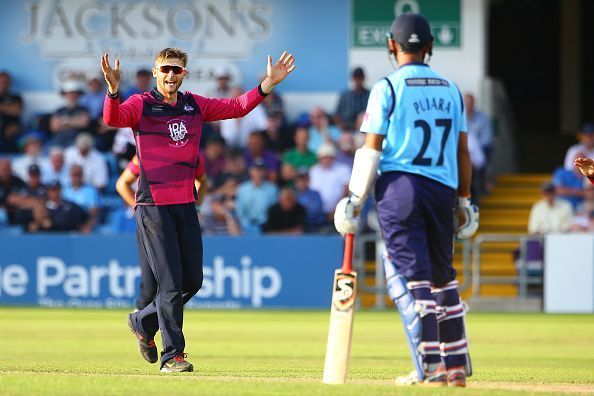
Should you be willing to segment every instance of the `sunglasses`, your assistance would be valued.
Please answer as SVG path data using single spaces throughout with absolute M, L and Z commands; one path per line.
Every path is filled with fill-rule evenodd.
M 163 66 L 159 66 L 159 70 L 163 73 L 168 73 L 172 70 L 174 74 L 181 74 L 184 70 L 184 68 L 180 66 L 168 65 L 161 65 Z

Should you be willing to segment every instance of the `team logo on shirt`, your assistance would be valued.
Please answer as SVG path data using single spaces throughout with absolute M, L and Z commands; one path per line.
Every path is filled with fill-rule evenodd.
M 176 147 L 180 147 L 185 146 L 188 140 L 185 139 L 188 132 L 187 128 L 182 120 L 175 119 L 168 122 L 167 124 L 170 134 L 170 136 L 174 143 L 169 145 Z

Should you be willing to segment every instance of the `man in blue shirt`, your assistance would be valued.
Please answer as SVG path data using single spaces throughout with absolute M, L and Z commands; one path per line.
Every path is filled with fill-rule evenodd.
M 406 13 L 399 16 L 392 24 L 387 43 L 389 52 L 394 55 L 399 66 L 398 70 L 376 83 L 372 89 L 361 129 L 366 135 L 365 145 L 356 152 L 349 188 L 351 195 L 338 203 L 335 214 L 335 225 L 340 234 L 355 234 L 358 226 L 358 213 L 379 171 L 375 187 L 378 216 L 388 255 L 386 270 L 389 291 L 407 325 L 420 326 L 415 338 L 408 335 L 416 370 L 413 375 L 399 379 L 400 383 L 466 386 L 467 347 L 463 319 L 464 312 L 457 290 L 456 272 L 452 265 L 454 231 L 459 238 L 470 238 L 478 226 L 478 214 L 470 204 L 471 161 L 467 145 L 466 120 L 462 96 L 455 84 L 431 69 L 424 61 L 432 52 L 433 37 L 427 20 L 419 14 Z M 401 306 L 403 294 L 407 296 L 410 306 Z M 459 224 L 453 224 L 455 207 Z M 404 293 L 395 293 L 397 287 Z M 410 318 L 407 312 L 414 312 Z
M 250 180 L 243 183 L 238 187 L 236 205 L 236 211 L 242 228 L 245 233 L 259 234 L 261 225 L 265 223 L 267 219 L 267 208 L 277 202 L 278 196 L 278 190 L 276 186 L 266 180 L 266 165 L 262 159 L 255 159 L 249 169 L 249 174 Z

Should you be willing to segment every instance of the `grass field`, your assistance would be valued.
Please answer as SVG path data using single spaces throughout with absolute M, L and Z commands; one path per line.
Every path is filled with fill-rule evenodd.
M 466 389 L 404 388 L 394 386 L 394 377 L 408 373 L 412 369 L 398 316 L 393 312 L 357 312 L 348 385 L 330 386 L 321 384 L 329 313 L 317 311 L 186 311 L 185 328 L 188 358 L 195 366 L 195 373 L 160 374 L 157 365 L 149 365 L 138 354 L 134 340 L 125 323 L 126 312 L 120 310 L 0 309 L 0 395 L 44 395 L 61 394 L 84 395 L 155 395 L 176 394 L 201 395 L 329 395 L 464 394 L 468 395 L 594 393 L 594 315 L 490 314 L 470 313 L 468 322 L 475 373 Z

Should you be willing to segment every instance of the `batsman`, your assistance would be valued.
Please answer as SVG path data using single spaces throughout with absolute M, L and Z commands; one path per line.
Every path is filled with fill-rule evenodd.
M 355 234 L 358 227 L 358 214 L 374 183 L 378 217 L 387 252 L 384 262 L 389 293 L 401 316 L 416 371 L 397 379 L 398 384 L 416 384 L 446 386 L 466 386 L 466 377 L 471 374 L 464 321 L 464 309 L 459 297 L 455 270 L 452 265 L 454 237 L 464 239 L 472 236 L 478 227 L 478 209 L 470 203 L 471 162 L 467 144 L 466 117 L 462 95 L 454 83 L 431 69 L 427 63 L 432 54 L 433 38 L 428 21 L 421 14 L 405 13 L 395 19 L 387 36 L 388 57 L 393 56 L 398 64 L 397 70 L 375 84 L 372 88 L 361 129 L 366 135 L 364 146 L 357 150 L 349 186 L 350 197 L 342 199 L 337 206 L 334 218 L 336 229 L 342 234 Z

